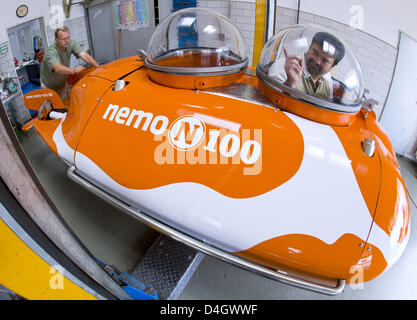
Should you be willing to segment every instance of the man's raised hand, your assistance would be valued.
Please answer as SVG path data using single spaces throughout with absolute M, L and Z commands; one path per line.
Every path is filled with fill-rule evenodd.
M 286 48 L 285 47 L 283 48 L 284 54 L 286 59 L 284 68 L 287 76 L 287 79 L 284 84 L 292 88 L 295 88 L 302 74 L 303 66 L 303 59 L 294 55 L 288 55 Z

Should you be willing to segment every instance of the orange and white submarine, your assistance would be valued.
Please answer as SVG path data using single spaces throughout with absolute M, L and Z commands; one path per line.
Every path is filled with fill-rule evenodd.
M 27 107 L 39 109 L 39 118 L 32 122 L 38 133 L 53 151 L 70 166 L 68 172 L 73 179 L 153 227 L 204 252 L 285 283 L 328 294 L 340 293 L 346 283 L 359 283 L 374 279 L 392 266 L 404 251 L 410 234 L 410 215 L 406 191 L 391 143 L 365 98 L 361 68 L 354 54 L 344 41 L 334 36 L 316 41 L 316 34 L 332 34 L 315 26 L 296 26 L 282 30 L 266 43 L 256 70 L 247 66 L 246 47 L 240 32 L 227 18 L 207 10 L 194 8 L 176 12 L 159 24 L 150 41 L 147 51 L 84 72 L 72 87 L 69 105 L 65 105 L 53 90 L 43 89 L 25 94 Z M 288 86 L 289 57 L 299 64 L 297 75 L 301 81 L 312 81 L 314 92 L 314 74 L 319 75 L 320 96 L 298 86 Z M 339 61 L 323 72 L 321 64 L 331 63 L 339 53 Z

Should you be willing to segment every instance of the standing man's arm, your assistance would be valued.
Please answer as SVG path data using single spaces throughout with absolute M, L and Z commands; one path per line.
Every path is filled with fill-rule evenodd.
M 79 56 L 82 60 L 88 64 L 89 64 L 97 68 L 99 67 L 99 65 L 96 61 L 92 56 L 85 52 L 81 52 L 79 55 Z
M 69 75 L 72 75 L 80 72 L 85 69 L 84 67 L 80 65 L 74 68 L 64 66 L 63 64 L 57 63 L 53 65 L 53 70 L 57 73 Z M 97 68 L 99 67 L 99 65 L 89 54 L 85 52 L 81 52 L 79 55 L 80 58 L 87 63 Z
M 57 63 L 53 65 L 52 68 L 54 71 L 55 72 L 60 74 L 71 75 L 77 73 L 77 71 L 75 68 L 67 67 L 59 63 Z

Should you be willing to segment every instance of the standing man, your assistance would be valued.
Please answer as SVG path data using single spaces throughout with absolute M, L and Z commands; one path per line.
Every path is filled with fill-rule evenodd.
M 44 88 L 52 89 L 58 93 L 63 101 L 68 97 L 68 92 L 69 88 L 67 82 L 68 75 L 76 74 L 85 69 L 84 67 L 80 65 L 75 68 L 70 68 L 70 62 L 71 54 L 74 54 L 78 59 L 80 58 L 87 63 L 95 67 L 99 67 L 99 65 L 89 54 L 84 51 L 78 42 L 70 39 L 70 33 L 68 27 L 64 26 L 55 30 L 55 43 L 50 46 L 46 51 L 42 65 L 40 75 L 41 87 Z

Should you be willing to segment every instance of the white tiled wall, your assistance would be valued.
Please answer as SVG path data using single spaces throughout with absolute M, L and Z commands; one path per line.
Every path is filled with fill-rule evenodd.
M 230 0 L 198 0 L 197 3 L 198 3 L 198 7 L 207 8 L 208 8 L 221 14 L 227 17 L 230 17 Z
M 255 3 L 240 2 L 234 1 L 231 4 L 231 14 L 230 18 L 240 30 L 246 42 L 247 48 L 247 54 L 249 61 L 249 65 L 252 65 L 253 57 L 254 42 L 255 24 Z
M 246 43 L 247 49 L 247 56 L 249 60 L 249 65 L 252 65 L 253 50 L 253 46 L 255 26 L 255 3 L 250 3 L 226 0 L 198 0 L 198 6 L 204 8 L 208 8 L 221 14 L 229 18 L 238 28 L 241 32 L 244 39 Z

